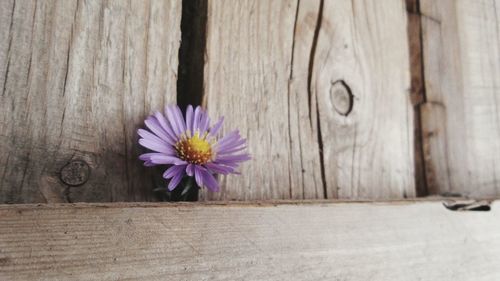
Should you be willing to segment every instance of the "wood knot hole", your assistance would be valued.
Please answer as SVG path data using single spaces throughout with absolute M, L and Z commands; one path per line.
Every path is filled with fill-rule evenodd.
M 71 161 L 61 169 L 60 174 L 60 178 L 62 182 L 69 186 L 80 186 L 86 183 L 89 178 L 90 172 L 90 167 L 85 161 L 79 160 Z
M 349 86 L 342 80 L 337 81 L 332 83 L 330 90 L 330 95 L 333 102 L 333 107 L 337 113 L 343 116 L 348 116 L 351 111 L 353 107 L 353 95 Z

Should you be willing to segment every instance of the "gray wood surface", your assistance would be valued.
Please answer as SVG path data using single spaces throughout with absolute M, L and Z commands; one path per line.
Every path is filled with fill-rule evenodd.
M 444 1 L 421 0 L 423 36 L 423 48 L 425 72 L 426 102 L 422 109 L 425 165 L 428 188 L 431 193 L 453 192 L 471 196 L 500 196 L 500 32 L 500 21 L 498 17 L 500 13 L 500 1 L 495 0 L 489 1 L 442 0 Z
M 496 197 L 500 191 L 500 112 L 498 108 L 500 77 L 499 1 L 441 0 L 389 0 L 379 2 L 338 0 L 221 1 L 213 0 L 190 5 L 191 24 L 205 28 L 205 7 L 207 11 L 206 33 L 190 29 L 192 42 L 185 45 L 183 76 L 179 83 L 187 95 L 180 102 L 199 101 L 204 90 L 203 103 L 214 119 L 221 114 L 226 117 L 225 132 L 237 128 L 247 137 L 253 160 L 243 165 L 240 176 L 220 177 L 223 192 L 216 194 L 201 193 L 202 200 L 350 198 L 385 199 L 451 192 L 474 197 Z M 0 1 L 0 106 L 0 203 L 67 202 L 151 201 L 155 169 L 144 169 L 136 158 L 140 152 L 135 131 L 149 113 L 176 101 L 182 1 L 140 0 L 95 1 L 21 1 Z
M 222 192 L 218 194 L 204 194 L 204 198 L 214 199 L 313 198 L 402 198 L 415 196 L 413 136 L 413 108 L 410 101 L 410 76 L 406 10 L 404 0 L 394 0 L 379 2 L 361 1 L 222 1 L 215 0 L 208 3 L 207 51 L 205 74 L 205 96 L 204 103 L 212 114 L 226 116 L 226 128 L 239 128 L 248 138 L 254 160 L 242 167 L 243 176 L 222 177 Z M 345 85 L 352 91 L 344 90 Z M 350 98 L 354 101 L 351 109 Z
M 6 280 L 364 280 L 381 281 L 427 280 L 460 281 L 500 280 L 500 206 L 495 202 L 490 212 L 456 212 L 445 209 L 441 202 L 331 203 L 240 205 L 236 204 L 204 205 L 115 204 L 91 205 L 34 205 L 0 206 L 0 280 Z
M 143 0 L 92 1 L 18 1 L 6 0 L 0 2 L 0 134 L 0 202 L 16 203 L 25 202 L 106 201 L 137 201 L 150 200 L 152 184 L 151 174 L 146 172 L 137 159 L 136 130 L 153 110 L 161 110 L 166 102 L 175 102 L 180 31 L 181 1 Z M 90 176 L 84 186 L 68 188 L 58 180 L 62 167 L 74 160 L 84 160 L 90 167 Z

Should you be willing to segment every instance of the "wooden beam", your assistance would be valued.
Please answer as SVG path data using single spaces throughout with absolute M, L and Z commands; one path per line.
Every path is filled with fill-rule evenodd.
M 139 204 L 14 205 L 0 206 L 0 279 L 5 280 L 196 280 L 377 280 L 499 280 L 500 240 L 500 205 L 495 201 L 490 212 L 456 212 L 445 209 L 440 202 L 324 203 L 252 204 Z
M 166 102 L 175 102 L 181 13 L 181 1 L 143 0 L 91 1 L 18 1 L 6 0 L 0 2 L 0 113 L 0 203 L 103 201 L 138 201 L 151 200 L 152 178 L 139 163 L 136 131 L 146 116 L 154 110 L 161 110 Z M 67 187 L 86 183 L 80 187 Z M 65 184 L 58 180 L 62 176 Z M 49 186 L 43 190 L 38 187 Z

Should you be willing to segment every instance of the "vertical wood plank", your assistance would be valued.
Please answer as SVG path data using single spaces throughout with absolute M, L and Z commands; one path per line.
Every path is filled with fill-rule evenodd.
M 426 96 L 427 102 L 424 107 L 423 122 L 427 181 L 431 193 L 444 193 L 449 192 L 472 196 L 498 196 L 500 192 L 500 123 L 500 21 L 498 17 L 500 13 L 500 1 L 495 0 L 465 1 L 439 1 L 421 0 L 422 16 Z
M 205 198 L 216 199 L 323 198 L 398 198 L 415 196 L 413 137 L 413 110 L 410 100 L 409 59 L 407 37 L 407 18 L 404 1 L 394 0 L 376 4 L 368 1 L 244 1 L 209 1 L 208 8 L 207 47 L 204 104 L 212 114 L 226 115 L 226 129 L 239 128 L 248 138 L 253 161 L 242 166 L 244 177 L 230 176 L 221 178 L 222 192 L 214 196 L 204 194 Z M 349 86 L 355 104 L 350 106 L 348 89 L 333 103 L 336 88 Z
M 325 160 L 325 170 L 328 174 L 327 181 L 329 196 L 336 196 L 340 198 L 401 198 L 415 197 L 413 135 L 413 110 L 410 100 L 410 85 L 409 50 L 407 39 L 407 15 L 404 1 L 395 0 L 378 2 L 370 1 L 325 1 L 322 24 L 320 29 L 313 73 L 313 87 L 318 101 Z M 351 90 L 354 103 L 351 112 L 346 116 L 339 115 L 335 89 L 337 81 L 343 81 Z
M 2 1 L 0 20 L 5 29 L 0 34 L 0 63 L 2 94 L 0 98 L 0 168 L 0 201 L 11 203 L 53 201 L 54 196 L 65 201 L 125 201 L 148 200 L 151 193 L 151 179 L 137 161 L 136 130 L 146 115 L 152 111 L 162 108 L 165 102 L 175 102 L 178 51 L 180 34 L 181 1 L 123 1 Z M 73 160 L 83 160 L 91 167 L 89 180 L 82 186 L 68 188 L 57 179 L 63 166 Z
M 244 176 L 240 177 L 232 175 L 222 179 L 221 193 L 210 195 L 209 199 L 237 199 L 241 200 L 275 198 L 290 198 L 293 191 L 289 188 L 296 186 L 303 188 L 303 184 L 290 177 L 302 172 L 296 169 L 292 170 L 292 154 L 299 152 L 291 150 L 292 142 L 299 141 L 290 137 L 290 128 L 298 124 L 290 124 L 289 114 L 297 114 L 289 108 L 288 89 L 288 82 L 290 75 L 295 17 L 297 9 L 297 1 L 290 0 L 282 1 L 217 1 L 208 2 L 207 35 L 207 52 L 205 72 L 205 89 L 204 104 L 212 115 L 225 115 L 225 132 L 237 127 L 248 138 L 249 150 L 253 158 L 251 162 L 243 165 L 242 172 Z M 298 198 L 302 197 L 302 191 L 298 191 Z

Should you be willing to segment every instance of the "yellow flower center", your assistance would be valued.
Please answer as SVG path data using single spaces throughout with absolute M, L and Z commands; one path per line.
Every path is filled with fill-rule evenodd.
M 211 159 L 212 155 L 212 149 L 210 143 L 205 139 L 206 135 L 202 137 L 199 136 L 199 133 L 195 133 L 193 137 L 183 137 L 176 143 L 175 148 L 179 158 L 189 163 L 194 164 L 205 164 Z

